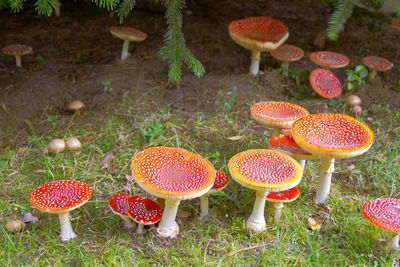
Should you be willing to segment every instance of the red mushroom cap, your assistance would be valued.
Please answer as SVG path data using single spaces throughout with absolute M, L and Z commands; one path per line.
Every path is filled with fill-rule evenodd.
M 127 211 L 129 215 L 135 222 L 145 224 L 147 225 L 156 223 L 161 219 L 163 211 L 159 205 L 155 202 L 149 199 L 145 198 L 135 199 L 131 199 L 128 204 Z
M 375 56 L 367 56 L 369 57 L 364 57 L 362 60 L 363 64 L 366 65 L 366 66 L 379 71 L 385 71 L 389 70 L 393 67 L 393 63 L 381 57 Z
M 269 144 L 272 149 L 285 151 L 282 153 L 289 152 L 288 155 L 294 157 L 292 156 L 300 155 L 305 156 L 309 156 L 313 157 L 313 155 L 305 151 L 300 147 L 297 144 L 292 137 L 282 134 L 278 134 L 272 136 L 269 141 Z
M 391 22 L 392 26 L 396 28 L 396 29 L 400 31 L 400 18 L 393 18 Z
M 4 54 L 11 55 L 23 55 L 28 54 L 32 52 L 32 48 L 29 46 L 17 44 L 12 44 L 14 45 L 9 45 L 1 49 Z
M 138 41 L 142 41 L 146 39 L 147 38 L 147 34 L 137 29 L 130 27 L 110 27 L 110 33 L 118 38 L 123 39 L 121 40 Z
M 295 120 L 304 116 L 309 115 L 309 112 L 305 109 L 298 105 L 286 102 L 279 102 L 271 101 L 269 102 L 262 102 L 254 104 L 251 109 L 251 114 L 253 118 L 259 123 L 270 127 L 283 128 L 290 128 L 292 124 Z
M 293 187 L 293 188 L 286 190 L 278 192 L 272 192 L 267 195 L 266 199 L 271 202 L 280 202 L 285 203 L 290 202 L 295 200 L 299 197 L 300 193 L 300 191 L 297 187 Z
M 350 62 L 349 58 L 341 54 L 333 52 L 327 51 L 321 51 L 317 52 L 314 52 L 310 54 L 310 59 L 316 64 L 323 67 L 334 68 L 341 68 L 347 66 Z
M 141 199 L 141 197 L 137 195 L 133 196 L 128 195 L 130 194 L 123 193 L 119 193 L 110 197 L 109 202 L 109 206 L 112 210 L 115 213 L 119 215 L 126 216 L 128 216 L 127 209 L 129 199 L 135 200 L 140 199 Z
M 77 208 L 84 204 L 90 198 L 92 194 L 92 190 L 89 185 L 85 183 L 77 181 L 71 180 L 58 180 L 56 181 L 48 182 L 36 188 L 30 195 L 30 200 L 33 206 L 45 212 L 51 213 L 55 213 L 69 211 Z
M 300 48 L 294 45 L 282 44 L 282 45 L 277 48 L 278 49 L 273 50 L 270 52 L 271 56 L 277 59 L 285 62 L 289 62 L 298 60 L 302 58 L 304 54 L 304 51 Z
M 215 181 L 213 186 L 210 190 L 210 193 L 214 193 L 222 190 L 226 187 L 229 181 L 229 179 L 228 175 L 221 171 L 217 170 L 216 171 L 216 176 Z
M 338 78 L 331 72 L 327 70 L 323 69 L 316 69 L 311 73 L 310 78 L 310 82 L 312 87 L 316 93 L 325 98 L 332 99 L 337 97 L 341 95 L 342 91 L 342 87 L 340 82 Z
M 348 158 L 360 155 L 367 151 L 373 143 L 374 135 L 370 128 L 360 121 L 352 117 L 346 115 L 340 114 L 320 113 L 322 114 L 315 114 L 304 117 L 295 121 L 292 126 L 292 134 L 294 139 L 299 146 L 310 153 L 315 155 L 336 158 Z
M 400 233 L 400 200 L 391 198 L 378 198 L 378 199 L 367 201 L 369 202 L 365 203 L 362 209 L 362 213 L 365 218 L 374 225 L 384 230 L 396 233 Z

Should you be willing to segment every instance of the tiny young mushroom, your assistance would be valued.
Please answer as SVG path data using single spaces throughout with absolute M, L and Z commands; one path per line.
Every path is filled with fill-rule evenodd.
M 76 138 L 72 137 L 72 138 L 67 139 L 65 143 L 66 143 L 66 145 L 67 149 L 71 151 L 75 151 L 81 149 L 82 145 L 78 138 Z
M 132 42 L 139 42 L 143 41 L 147 38 L 147 34 L 137 29 L 130 27 L 110 27 L 110 33 L 116 37 L 123 40 L 124 41 L 122 50 L 121 55 L 121 61 L 125 60 L 128 57 L 129 53 L 129 43 Z
M 144 225 L 151 225 L 157 223 L 162 217 L 163 211 L 159 205 L 154 201 L 150 199 L 144 198 L 138 199 L 130 199 L 128 203 L 127 211 L 130 218 L 134 221 L 138 223 L 137 234 L 143 234 L 145 233 L 144 229 Z
M 78 100 L 75 100 L 71 102 L 68 107 L 69 110 L 76 113 L 78 115 L 82 114 L 81 113 L 81 109 L 82 111 L 85 107 L 84 103 Z
M 2 52 L 7 55 L 10 55 L 15 56 L 16 64 L 17 67 L 21 67 L 21 56 L 28 54 L 29 54 L 32 52 L 32 48 L 30 46 L 17 44 L 12 44 L 14 45 L 9 45 L 5 47 L 3 47 Z
M 228 175 L 221 171 L 217 170 L 216 171 L 216 175 L 214 184 L 210 191 L 205 194 L 201 197 L 200 204 L 200 216 L 203 217 L 207 216 L 209 212 L 209 204 L 208 202 L 209 194 L 215 193 L 223 190 L 227 185 L 229 181 Z
M 279 223 L 282 214 L 282 210 L 284 206 L 284 203 L 292 202 L 298 198 L 300 194 L 300 190 L 296 187 L 293 187 L 293 188 L 286 190 L 278 192 L 272 192 L 267 195 L 266 200 L 270 202 L 274 203 L 274 207 L 275 211 L 274 218 L 275 223 Z
M 277 48 L 277 49 L 273 50 L 270 52 L 271 56 L 278 60 L 282 61 L 282 64 L 281 69 L 285 77 L 288 77 L 289 73 L 289 63 L 295 61 L 299 60 L 303 57 L 304 53 L 304 51 L 300 48 L 294 45 L 282 44 L 282 45 Z
M 232 21 L 229 26 L 229 33 L 232 39 L 239 45 L 247 49 L 252 51 L 250 71 L 250 74 L 257 75 L 259 70 L 260 54 L 261 52 L 265 52 L 273 50 L 277 48 L 286 41 L 289 35 L 288 29 L 285 24 L 278 20 L 273 19 L 269 17 L 251 17 L 249 18 Z
M 368 56 L 368 57 L 361 58 L 364 65 L 365 65 L 371 70 L 369 75 L 369 79 L 372 81 L 374 81 L 377 73 L 377 71 L 385 71 L 389 70 L 393 67 L 393 63 L 381 57 L 375 56 Z
M 139 199 L 141 199 L 141 197 L 136 195 L 137 196 L 130 196 L 129 194 L 123 193 L 119 193 L 110 197 L 108 202 L 109 206 L 113 213 L 120 216 L 125 222 L 125 227 L 129 229 L 133 227 L 132 221 L 131 220 L 127 211 L 128 203 L 130 199 L 134 200 Z
M 55 138 L 57 139 L 53 139 L 48 145 L 47 149 L 48 153 L 62 152 L 64 151 L 66 147 L 66 143 L 61 139 Z
M 349 58 L 341 54 L 333 52 L 327 51 L 317 51 L 319 52 L 314 52 L 310 54 L 310 60 L 316 64 L 322 67 L 327 69 L 338 68 L 342 68 L 348 65 L 350 62 Z
M 342 87 L 340 82 L 338 78 L 331 72 L 327 70 L 323 69 L 315 69 L 310 75 L 310 83 L 314 91 L 321 96 L 325 98 L 330 99 L 336 98 L 340 96 L 342 92 Z
M 213 186 L 215 179 L 215 171 L 213 165 L 206 159 L 198 155 L 184 149 L 165 147 L 153 147 L 145 150 L 137 154 L 133 160 L 131 167 L 133 176 L 139 186 L 150 194 L 165 199 L 165 206 L 162 218 L 158 226 L 157 231 L 159 236 L 165 238 L 172 238 L 176 237 L 179 231 L 179 227 L 175 220 L 180 201 L 200 197 L 209 191 Z
M 253 149 L 238 153 L 229 160 L 229 170 L 233 179 L 241 185 L 256 191 L 256 198 L 252 214 L 246 222 L 247 229 L 253 232 L 259 233 L 266 229 L 266 224 L 264 216 L 264 209 L 267 196 L 269 192 L 274 192 L 286 190 L 295 187 L 301 180 L 303 172 L 301 166 L 292 158 L 280 152 L 266 149 Z
M 297 144 L 304 150 L 321 158 L 319 171 L 320 173 L 315 201 L 318 204 L 323 204 L 327 198 L 330 191 L 331 178 L 334 170 L 334 165 L 335 159 L 340 159 L 351 158 L 363 154 L 371 147 L 374 138 L 374 134 L 368 126 L 354 118 L 346 115 L 340 114 L 321 113 L 307 116 L 299 119 L 294 122 L 292 126 L 292 135 Z
M 360 106 L 362 102 L 361 98 L 356 95 L 351 95 L 347 98 L 347 102 L 346 103 L 350 106 Z
M 392 237 L 387 240 L 387 247 L 391 249 L 398 250 L 399 248 L 400 219 L 400 200 L 392 198 L 379 198 L 377 199 L 371 200 L 364 204 L 362 209 L 362 213 L 365 218 L 371 223 L 375 226 L 382 229 L 392 233 Z
M 88 201 L 92 194 L 92 190 L 89 185 L 82 182 L 71 180 L 58 180 L 43 184 L 35 189 L 33 191 L 30 195 L 30 201 L 32 205 L 43 212 L 52 213 L 58 213 L 61 229 L 60 237 L 63 242 L 65 242 L 76 237 L 76 234 L 73 232 L 70 220 L 69 212 L 83 205 Z

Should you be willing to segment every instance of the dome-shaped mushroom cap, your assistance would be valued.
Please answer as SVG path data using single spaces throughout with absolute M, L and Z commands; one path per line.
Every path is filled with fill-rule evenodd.
M 389 70 L 393 67 L 393 63 L 381 57 L 375 56 L 367 56 L 369 57 L 364 57 L 362 60 L 363 64 L 366 65 L 366 66 L 379 71 L 385 71 Z
M 286 102 L 279 102 L 271 101 L 269 102 L 263 102 L 257 103 L 252 106 L 251 111 L 252 118 L 256 120 L 259 123 L 270 127 L 285 128 L 290 128 L 292 124 L 295 120 L 307 115 L 310 113 L 305 109 L 298 105 Z
M 270 52 L 271 56 L 277 59 L 285 62 L 289 62 L 298 60 L 302 58 L 304 54 L 304 51 L 300 48 L 294 45 L 282 44 L 282 45 L 277 48 L 278 49 L 273 50 Z
M 241 46 L 250 50 L 268 51 L 273 50 L 280 46 L 287 39 L 289 35 L 288 29 L 285 24 L 278 20 L 273 19 L 269 17 L 251 17 L 249 18 L 232 21 L 229 26 L 229 32 L 232 39 Z
M 151 224 L 157 223 L 161 218 L 163 213 L 163 211 L 159 205 L 155 202 L 149 199 L 145 198 L 135 199 L 131 199 L 128 204 L 127 211 L 130 217 L 131 218 L 136 222 L 148 225 Z
M 360 121 L 350 116 L 339 114 L 322 113 L 307 116 L 295 121 L 292 126 L 292 134 L 294 139 L 299 146 L 310 153 L 316 155 L 337 158 L 337 159 L 354 157 L 364 153 L 370 148 L 373 142 L 374 135 L 370 128 Z
M 396 28 L 396 29 L 400 31 L 400 18 L 393 18 L 391 21 L 392 26 Z
M 92 194 L 92 190 L 89 185 L 85 183 L 77 181 L 71 180 L 58 180 L 56 181 L 48 182 L 36 188 L 30 195 L 30 200 L 32 205 L 40 210 L 50 213 L 55 213 L 69 211 L 79 207 L 85 203 L 90 198 Z
M 78 100 L 75 100 L 71 102 L 68 107 L 69 109 L 70 110 L 74 110 L 72 111 L 78 110 L 84 108 L 85 108 L 85 107 L 84 103 Z
M 157 197 L 171 199 L 189 199 L 198 197 L 208 192 L 214 184 L 215 176 L 215 171 L 211 163 L 203 157 L 183 149 L 166 147 L 154 147 L 145 150 L 136 155 L 131 165 L 132 169 L 133 175 L 137 182 L 144 190 Z
M 321 51 L 317 52 L 314 52 L 310 54 L 310 59 L 316 64 L 323 67 L 334 68 L 341 68 L 347 66 L 350 62 L 349 58 L 341 54 L 333 52 L 327 51 Z
M 110 27 L 110 33 L 118 38 L 123 40 L 136 41 L 142 41 L 146 39 L 147 38 L 147 34 L 137 29 L 130 27 Z
M 32 52 L 32 48 L 29 46 L 17 44 L 12 44 L 14 45 L 9 45 L 1 49 L 4 54 L 11 55 L 23 55 L 28 54 Z
M 217 170 L 216 171 L 216 176 L 215 181 L 213 186 L 210 190 L 210 193 L 216 192 L 224 189 L 227 185 L 229 181 L 229 178 L 227 174 L 221 171 Z
M 365 203 L 362 209 L 362 213 L 365 218 L 374 225 L 384 230 L 396 233 L 400 233 L 400 200 L 391 198 L 378 198 L 378 199 L 367 201 L 369 202 Z
M 310 75 L 310 82 L 312 87 L 316 93 L 325 98 L 332 99 L 340 96 L 342 92 L 342 87 L 340 82 L 338 78 L 331 72 L 327 70 L 323 69 L 315 69 Z
M 301 166 L 292 158 L 280 152 L 266 149 L 253 149 L 238 153 L 229 160 L 229 170 L 233 179 L 243 186 L 256 190 L 262 190 L 272 192 L 289 189 L 297 185 L 301 180 L 303 172 Z
M 291 202 L 295 200 L 299 197 L 300 193 L 300 191 L 297 187 L 293 187 L 293 188 L 286 190 L 278 192 L 272 192 L 267 195 L 266 199 L 271 202 L 279 202 L 284 203 Z
M 271 149 L 278 150 L 290 156 L 294 157 L 298 155 L 304 157 L 304 159 L 308 158 L 311 159 L 316 157 L 306 151 L 305 151 L 299 146 L 297 144 L 293 139 L 293 138 L 287 135 L 282 134 L 278 134 L 273 136 L 272 136 L 269 141 L 269 146 L 270 144 Z
M 136 200 L 142 198 L 139 196 L 130 196 L 129 194 L 123 193 L 119 193 L 110 197 L 109 202 L 108 200 L 109 206 L 113 212 L 119 215 L 128 216 L 128 214 L 127 209 L 129 200 L 132 198 L 132 200 Z

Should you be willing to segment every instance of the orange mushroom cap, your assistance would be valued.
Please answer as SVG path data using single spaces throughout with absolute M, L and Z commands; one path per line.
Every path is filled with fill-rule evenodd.
M 291 128 L 284 128 L 280 129 L 283 134 L 286 135 L 290 137 L 292 137 L 292 132 Z
M 282 44 L 282 45 L 277 48 L 278 49 L 273 50 L 270 52 L 271 56 L 279 60 L 286 62 L 290 62 L 295 61 L 301 59 L 304 55 L 304 51 L 300 48 L 294 45 Z
M 362 213 L 365 218 L 375 226 L 387 231 L 396 233 L 400 233 L 400 200 L 391 198 L 378 198 L 378 199 L 367 201 L 369 202 L 365 203 L 362 209 Z
M 310 60 L 314 62 L 316 64 L 323 67 L 334 68 L 341 68 L 347 66 L 350 62 L 349 58 L 341 54 L 333 52 L 327 51 L 320 51 L 318 52 L 314 52 L 310 54 Z
M 290 156 L 293 157 L 297 158 L 298 157 L 302 159 L 314 159 L 316 156 L 313 155 L 304 150 L 299 146 L 297 144 L 293 139 L 292 137 L 282 134 L 276 134 L 278 135 L 273 135 L 269 140 L 269 144 L 271 148 L 272 149 L 277 150 Z
M 285 24 L 278 20 L 273 19 L 269 17 L 251 17 L 249 18 L 232 21 L 229 26 L 229 32 L 232 39 L 241 46 L 250 50 L 267 51 L 273 50 L 280 46 L 287 39 L 289 35 L 288 29 Z
M 369 57 L 364 57 L 362 60 L 363 64 L 366 65 L 366 66 L 379 71 L 385 71 L 389 70 L 393 67 L 393 63 L 381 57 L 375 56 L 367 56 Z
M 118 38 L 123 40 L 136 41 L 142 41 L 146 39 L 147 38 L 147 34 L 137 29 L 130 27 L 110 27 L 110 33 Z
M 278 192 L 272 192 L 267 195 L 266 199 L 271 202 L 279 202 L 284 203 L 291 202 L 295 200 L 299 197 L 300 193 L 300 191 L 297 187 L 293 187 L 293 188 L 286 190 Z
M 323 69 L 315 69 L 310 75 L 310 82 L 312 87 L 316 93 L 325 98 L 332 99 L 340 96 L 342 92 L 342 87 L 340 82 L 338 78 L 331 72 L 327 70 Z
M 396 29 L 400 31 L 400 18 L 393 18 L 391 21 L 392 26 L 396 28 Z
M 292 124 L 295 120 L 307 115 L 310 113 L 305 109 L 298 105 L 286 102 L 279 102 L 271 101 L 269 102 L 263 102 L 257 103 L 252 106 L 251 111 L 252 118 L 256 120 L 259 123 L 270 127 L 283 128 L 290 128 Z
M 215 176 L 215 171 L 211 163 L 203 157 L 183 149 L 166 147 L 154 147 L 145 150 L 136 155 L 131 166 L 133 175 L 138 184 L 147 192 L 160 198 L 185 200 L 198 197 L 208 192 L 214 184 Z
M 162 218 L 163 211 L 157 203 L 152 200 L 146 198 L 142 198 L 134 199 L 130 198 L 127 208 L 127 212 L 129 216 L 133 221 L 147 225 L 154 224 L 158 222 Z
M 229 181 L 229 178 L 227 174 L 221 171 L 217 170 L 216 171 L 216 176 L 215 181 L 213 186 L 210 190 L 210 193 L 214 193 L 222 190 L 226 187 Z
M 292 158 L 280 152 L 266 149 L 252 149 L 237 154 L 229 160 L 229 170 L 233 179 L 243 186 L 256 190 L 261 190 L 271 192 L 282 191 L 296 186 L 301 180 L 303 172 L 301 166 Z
M 292 126 L 292 134 L 294 139 L 299 146 L 310 153 L 315 155 L 336 158 L 348 158 L 360 155 L 367 151 L 373 143 L 374 135 L 370 128 L 360 121 L 347 115 L 339 114 L 322 113 L 320 114 L 315 114 L 304 117 L 295 121 Z
M 30 46 L 17 44 L 13 44 L 2 48 L 2 52 L 5 54 L 10 55 L 23 55 L 28 54 L 32 52 L 32 48 Z

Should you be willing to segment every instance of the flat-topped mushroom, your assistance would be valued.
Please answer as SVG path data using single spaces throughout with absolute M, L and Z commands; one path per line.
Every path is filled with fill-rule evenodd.
M 165 199 L 165 209 L 161 221 L 158 226 L 157 232 L 161 237 L 172 238 L 178 234 L 179 228 L 175 220 L 176 215 L 180 201 L 200 197 L 209 191 L 213 186 L 215 179 L 215 171 L 211 163 L 203 157 L 183 149 L 166 147 L 154 147 L 145 150 L 136 155 L 131 165 L 134 178 L 140 187 L 152 195 Z
M 377 199 L 371 200 L 364 204 L 362 211 L 363 216 L 370 222 L 375 226 L 379 228 L 387 231 L 393 233 L 393 237 L 387 241 L 387 247 L 396 250 L 400 249 L 399 248 L 400 219 L 400 200 L 391 198 L 379 198 Z
M 256 190 L 256 198 L 252 214 L 246 222 L 247 229 L 254 232 L 261 232 L 265 230 L 266 226 L 264 215 L 264 210 L 266 198 L 269 192 L 277 192 L 286 190 L 295 187 L 301 180 L 303 172 L 301 166 L 292 158 L 280 152 L 266 149 L 252 149 L 237 154 L 230 159 L 229 164 L 229 170 L 231 175 L 234 180 L 243 186 L 251 189 Z
M 288 29 L 285 24 L 278 20 L 273 19 L 269 17 L 251 17 L 249 18 L 232 21 L 229 26 L 229 33 L 231 37 L 236 43 L 245 48 L 252 51 L 250 74 L 257 75 L 259 69 L 260 53 L 273 50 L 279 47 L 282 43 L 286 41 L 289 35 Z
M 335 68 L 342 68 L 348 65 L 350 62 L 349 58 L 341 54 L 333 52 L 327 51 L 317 51 L 319 52 L 314 52 L 310 54 L 310 60 L 316 64 L 322 67 L 330 69 Z
M 209 205 L 208 200 L 209 194 L 215 193 L 223 190 L 227 185 L 229 181 L 229 179 L 228 175 L 221 171 L 217 170 L 216 171 L 216 175 L 214 184 L 210 191 L 205 194 L 201 197 L 200 206 L 200 216 L 203 217 L 207 216 L 209 212 Z
M 68 106 L 68 109 L 71 111 L 76 113 L 76 115 L 80 115 L 81 114 L 81 110 L 82 110 L 86 107 L 82 101 L 77 100 L 73 100 Z
M 134 221 L 138 223 L 137 234 L 143 234 L 145 233 L 144 229 L 144 225 L 151 225 L 157 223 L 162 218 L 163 211 L 159 205 L 154 201 L 150 199 L 144 198 L 138 198 L 134 199 L 130 199 L 127 208 L 127 212 L 130 218 Z
M 300 194 L 300 190 L 296 187 L 293 187 L 293 188 L 286 190 L 278 192 L 272 192 L 267 195 L 266 200 L 270 202 L 274 203 L 274 207 L 275 211 L 274 217 L 275 223 L 279 222 L 281 217 L 283 206 L 284 208 L 284 203 L 292 202 L 298 198 Z
M 391 21 L 392 26 L 397 30 L 400 31 L 400 18 L 393 18 Z
M 332 99 L 340 96 L 342 92 L 342 87 L 340 82 L 338 78 L 331 72 L 327 70 L 318 68 L 320 69 L 315 69 L 310 75 L 310 83 L 315 92 L 321 96 L 328 99 Z
M 21 67 L 22 66 L 21 61 L 21 56 L 32 53 L 32 49 L 30 46 L 17 44 L 13 44 L 2 48 L 2 52 L 7 55 L 10 55 L 15 56 L 16 64 L 17 67 Z
M 71 180 L 58 180 L 56 181 L 48 182 L 36 188 L 30 195 L 30 201 L 32 205 L 43 212 L 52 213 L 58 213 L 61 227 L 60 239 L 65 242 L 76 237 L 76 235 L 73 231 L 71 226 L 69 212 L 83 205 L 88 201 L 92 194 L 92 190 L 89 185 L 82 182 Z
M 291 62 L 299 60 L 304 56 L 304 51 L 299 47 L 292 45 L 284 44 L 283 44 L 276 49 L 270 52 L 271 56 L 278 60 L 282 61 L 282 65 L 281 67 L 283 74 L 287 77 L 289 73 L 289 62 Z
M 334 163 L 335 159 L 342 159 L 354 157 L 363 154 L 371 147 L 374 138 L 374 134 L 368 126 L 354 118 L 346 115 L 340 114 L 321 113 L 307 116 L 299 119 L 294 122 L 292 126 L 292 135 L 297 144 L 304 150 L 321 158 L 320 169 L 320 176 L 315 201 L 319 204 L 323 204 L 329 195 L 332 173 L 334 169 Z
M 132 42 L 139 42 L 143 41 L 147 38 L 147 34 L 137 29 L 130 27 L 110 27 L 110 33 L 116 37 L 123 40 L 124 41 L 122 50 L 121 55 L 121 59 L 122 61 L 126 59 L 128 57 L 129 53 L 129 43 Z
M 141 197 L 137 195 L 135 196 L 130 196 L 129 194 L 123 193 L 119 193 L 110 197 L 108 202 L 109 206 L 113 213 L 120 216 L 125 222 L 125 226 L 128 228 L 132 228 L 133 226 L 132 222 L 127 211 L 128 205 L 129 200 L 132 199 L 132 200 L 141 199 Z
M 280 129 L 285 128 L 290 128 L 294 121 L 304 116 L 309 115 L 308 111 L 302 107 L 298 105 L 286 102 L 268 101 L 270 102 L 262 102 L 254 104 L 251 108 L 251 117 L 259 123 L 265 126 L 270 127 L 274 129 L 272 134 L 276 134 L 280 132 Z
M 363 64 L 367 66 L 370 70 L 369 78 L 372 82 L 375 78 L 378 70 L 379 71 L 385 71 L 389 70 L 393 67 L 393 63 L 381 57 L 375 56 L 370 56 L 362 58 L 362 60 Z

